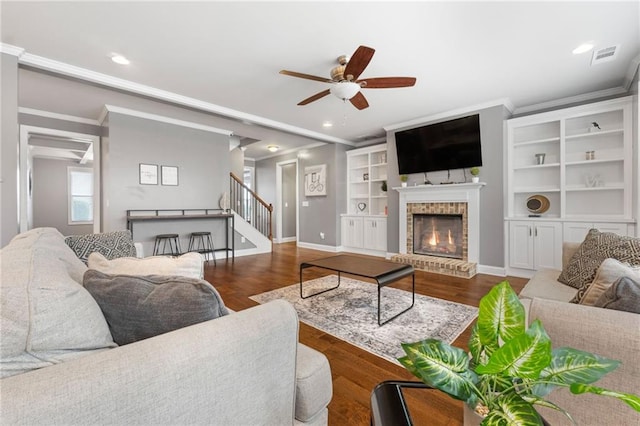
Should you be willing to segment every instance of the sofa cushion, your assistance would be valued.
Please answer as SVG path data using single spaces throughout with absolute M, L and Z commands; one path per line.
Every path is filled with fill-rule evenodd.
M 615 259 L 608 258 L 604 260 L 598 269 L 595 277 L 592 283 L 579 291 L 571 302 L 580 304 L 593 306 L 596 301 L 615 281 L 624 276 L 628 276 L 636 280 L 640 280 L 640 266 L 630 266 Z
M 113 259 L 121 257 L 136 256 L 136 250 L 129 230 L 117 231 L 97 234 L 75 235 L 66 237 L 65 241 L 70 248 L 76 253 L 77 257 L 86 264 L 90 253 L 97 252 L 102 254 L 108 259 Z
M 309 347 L 299 343 L 296 358 L 296 398 L 295 415 L 296 419 L 302 422 L 307 422 L 313 419 L 322 409 L 328 405 L 332 397 L 332 386 L 331 373 L 329 363 L 325 355 Z
M 621 277 L 610 286 L 597 300 L 593 306 L 635 313 L 640 313 L 640 283 L 637 281 L 629 277 Z
M 526 298 L 531 299 L 536 297 L 561 301 L 566 302 L 570 301 L 576 294 L 576 289 L 572 287 L 559 283 L 557 279 L 559 271 L 556 269 L 539 269 L 524 287 L 519 294 L 520 299 Z
M 123 345 L 229 314 L 215 288 L 206 281 L 187 277 L 151 275 L 145 276 L 111 275 L 90 269 L 84 274 L 84 285 L 98 303 L 103 312 L 114 340 L 118 345 Z
M 97 303 L 74 277 L 87 269 L 65 244 L 63 236 L 54 228 L 37 228 L 17 236 L 0 251 L 1 276 L 0 283 L 0 332 L 2 336 L 0 340 L 0 377 L 5 377 L 56 364 L 115 346 L 104 318 Z
M 108 274 L 137 275 L 167 275 L 188 277 L 199 279 L 203 279 L 204 275 L 204 257 L 199 253 L 194 252 L 186 253 L 178 257 L 160 256 L 153 256 L 144 258 L 128 257 L 123 257 L 110 260 L 101 254 L 96 252 L 89 255 L 88 262 L 88 268 L 96 270 Z
M 603 261 L 608 258 L 613 258 L 632 265 L 636 265 L 640 264 L 640 238 L 629 237 L 607 232 L 601 232 L 596 229 L 591 229 L 577 251 L 572 257 L 568 264 L 562 271 L 557 280 L 563 283 L 578 289 L 587 286 L 593 281 L 598 268 Z

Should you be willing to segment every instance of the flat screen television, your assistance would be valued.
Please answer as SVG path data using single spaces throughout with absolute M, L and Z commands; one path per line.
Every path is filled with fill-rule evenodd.
M 465 117 L 407 130 L 396 132 L 395 134 L 399 173 L 406 174 L 458 169 L 482 165 L 479 114 Z

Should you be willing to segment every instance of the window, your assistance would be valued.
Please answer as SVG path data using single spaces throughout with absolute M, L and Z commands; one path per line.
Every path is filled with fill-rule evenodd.
M 68 206 L 69 225 L 80 224 L 93 224 L 93 172 L 92 168 L 86 168 L 68 167 Z

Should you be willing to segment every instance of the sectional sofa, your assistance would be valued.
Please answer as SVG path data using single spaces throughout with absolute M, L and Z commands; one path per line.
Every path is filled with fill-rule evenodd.
M 332 383 L 329 363 L 324 355 L 298 342 L 298 319 L 292 306 L 283 301 L 276 301 L 122 346 L 115 345 L 100 307 L 81 283 L 87 268 L 64 242 L 64 237 L 53 228 L 39 228 L 20 235 L 0 251 L 1 272 L 0 365 L 0 424 L 154 424 L 273 425 L 296 424 L 327 425 L 327 407 L 332 395 Z

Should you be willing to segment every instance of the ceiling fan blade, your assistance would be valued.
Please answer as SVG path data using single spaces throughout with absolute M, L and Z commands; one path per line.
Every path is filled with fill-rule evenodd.
M 358 79 L 357 83 L 361 83 L 362 88 L 389 88 L 410 87 L 415 85 L 416 78 L 412 77 L 382 77 L 380 78 L 370 78 L 359 80 Z
M 312 96 L 298 103 L 297 105 L 301 106 L 306 105 L 330 94 L 330 90 L 328 89 L 327 89 Z
M 349 60 L 343 74 L 347 80 L 349 75 L 353 76 L 350 80 L 356 80 L 361 74 L 367 66 L 372 58 L 375 50 L 369 47 L 365 46 L 359 46 Z
M 350 99 L 350 101 L 358 110 L 362 110 L 369 107 L 369 105 L 364 95 L 360 92 L 358 92 L 355 96 Z
M 311 80 L 317 81 L 321 82 L 334 83 L 331 79 L 326 78 L 297 72 L 285 70 L 282 70 L 278 73 L 285 75 L 301 78 Z

